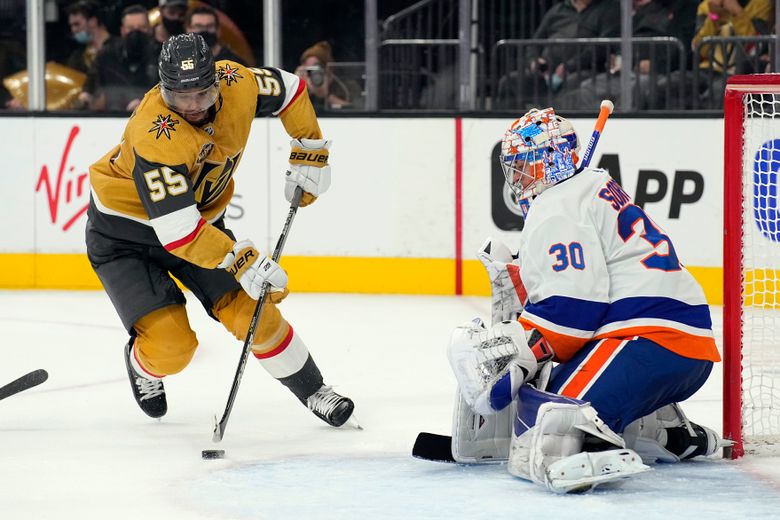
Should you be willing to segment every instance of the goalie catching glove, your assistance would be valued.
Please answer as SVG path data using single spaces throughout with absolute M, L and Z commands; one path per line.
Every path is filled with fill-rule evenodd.
M 263 285 L 266 282 L 279 289 L 284 289 L 289 281 L 286 273 L 277 262 L 266 256 L 261 257 L 251 241 L 244 240 L 235 243 L 232 250 L 228 252 L 224 259 L 217 267 L 225 269 L 234 276 L 249 296 L 255 300 L 259 299 Z
M 517 321 L 504 321 L 493 326 L 490 330 L 486 329 L 482 320 L 478 318 L 453 330 L 448 351 L 449 360 L 464 399 L 475 412 L 484 415 L 492 414 L 508 405 L 522 384 L 530 380 L 537 373 L 537 358 L 529 347 L 525 330 Z
M 318 196 L 327 191 L 331 182 L 331 174 L 328 162 L 329 151 L 332 141 L 321 139 L 307 139 L 303 138 L 291 140 L 290 167 L 286 174 L 285 187 L 285 196 L 288 202 L 292 202 L 296 187 L 300 186 L 304 192 L 299 206 L 303 207 L 314 202 Z

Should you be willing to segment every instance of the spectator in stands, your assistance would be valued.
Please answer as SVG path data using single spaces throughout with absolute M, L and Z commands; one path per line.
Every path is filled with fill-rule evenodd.
M 195 33 L 201 35 L 209 46 L 214 57 L 215 61 L 224 60 L 228 60 L 238 62 L 243 64 L 243 60 L 241 59 L 225 45 L 219 43 L 220 31 L 219 19 L 216 10 L 206 6 L 201 6 L 193 9 L 187 14 L 185 28 L 187 33 Z
M 750 65 L 748 55 L 756 56 L 762 53 L 761 47 L 751 43 L 730 43 L 721 41 L 713 44 L 701 44 L 704 38 L 710 36 L 752 36 L 770 34 L 774 15 L 772 0 L 701 0 L 697 11 L 696 30 L 692 43 L 694 51 L 699 47 L 699 55 L 693 59 L 697 60 L 699 70 L 704 70 L 708 73 L 701 76 L 698 85 L 700 98 L 706 107 L 721 107 L 726 78 L 730 75 L 738 73 L 766 72 Z M 761 62 L 760 58 L 753 62 Z
M 187 0 L 159 0 L 158 4 L 160 12 L 160 23 L 155 26 L 153 32 L 154 39 L 156 40 L 158 49 L 170 36 L 185 33 L 185 19 L 187 8 Z
M 560 108 L 570 108 L 561 103 L 565 94 L 576 89 L 582 80 L 606 69 L 607 57 L 606 47 L 591 48 L 587 46 L 580 48 L 552 44 L 538 52 L 539 47 L 535 47 L 523 57 L 527 60 L 522 71 L 513 72 L 500 79 L 498 90 L 498 107 L 515 109 L 542 104 L 554 104 Z M 620 9 L 619 0 L 564 0 L 548 9 L 532 39 L 616 37 L 620 35 Z M 592 69 L 594 62 L 597 69 Z
M 158 54 L 152 39 L 147 9 L 143 5 L 136 4 L 125 8 L 121 14 L 120 31 L 121 38 L 113 38 L 102 48 L 89 72 L 87 82 L 80 98 L 85 105 L 96 110 L 123 111 L 132 111 L 137 107 L 146 92 L 158 82 L 157 62 Z
M 302 78 L 306 83 L 310 99 L 315 109 L 318 113 L 323 110 L 344 108 L 353 106 L 353 100 L 359 97 L 359 86 L 343 81 L 330 70 L 329 65 L 333 60 L 331 45 L 326 41 L 320 41 L 305 50 L 300 57 L 299 64 L 294 73 Z
M 79 44 L 79 48 L 74 51 L 68 59 L 66 65 L 83 73 L 88 73 L 89 69 L 101 49 L 112 37 L 106 28 L 99 11 L 98 4 L 90 0 L 81 0 L 67 8 L 68 22 L 73 39 Z
M 635 94 L 634 105 L 641 109 L 658 108 L 658 99 L 653 98 L 651 84 L 657 85 L 658 75 L 669 71 L 672 64 L 667 59 L 666 46 L 655 46 L 655 52 L 651 52 L 651 46 L 644 43 L 634 43 L 634 68 L 630 73 L 630 83 Z M 658 0 L 633 0 L 633 9 L 632 24 L 634 37 L 655 37 L 672 36 L 675 31 L 673 11 L 665 3 Z M 620 54 L 612 54 L 610 58 L 610 69 L 591 78 L 586 79 L 581 83 L 578 93 L 581 108 L 598 107 L 601 100 L 609 98 L 618 106 L 621 100 L 620 83 L 620 75 L 622 71 L 622 62 Z M 638 80 L 640 89 L 635 89 Z
M 696 27 L 696 33 L 692 42 L 694 49 L 708 36 L 751 36 L 771 33 L 771 25 L 774 18 L 773 4 L 772 0 L 702 0 L 697 10 Z M 700 68 L 712 68 L 718 71 L 733 73 L 735 64 L 734 53 L 724 49 L 725 46 L 716 44 L 712 50 L 708 44 L 700 46 L 699 63 Z

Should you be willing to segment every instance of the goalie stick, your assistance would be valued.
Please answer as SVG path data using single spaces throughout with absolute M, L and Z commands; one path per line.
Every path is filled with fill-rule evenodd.
M 0 400 L 4 399 L 18 393 L 36 386 L 44 382 L 48 379 L 48 373 L 43 369 L 38 369 L 24 375 L 2 387 L 0 387 Z
M 457 463 L 452 452 L 452 436 L 441 435 L 427 432 L 420 432 L 415 441 L 412 452 L 413 457 L 429 461 L 449 463 Z
M 215 425 L 212 439 L 215 443 L 221 441 L 233 406 L 255 334 L 257 325 L 268 294 L 269 282 L 264 282 L 247 333 L 226 406 L 222 418 L 218 422 L 215 415 Z M 302 187 L 296 187 L 287 218 L 282 231 L 272 255 L 273 261 L 278 262 L 280 257 L 303 194 Z
M 608 118 L 614 109 L 614 104 L 608 100 L 603 100 L 600 105 L 600 111 L 591 136 L 580 164 L 577 169 L 577 174 L 589 166 L 595 149 Z

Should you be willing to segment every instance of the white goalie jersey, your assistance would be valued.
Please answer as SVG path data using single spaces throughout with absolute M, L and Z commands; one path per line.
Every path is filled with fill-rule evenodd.
M 701 287 L 681 263 L 670 239 L 603 169 L 587 169 L 573 177 L 541 193 L 532 203 L 520 241 L 520 275 L 528 295 L 528 302 L 520 318 L 525 327 L 539 329 L 553 347 L 558 361 L 565 362 L 592 339 L 644 337 L 682 356 L 713 361 L 720 361 L 713 337 L 710 312 Z

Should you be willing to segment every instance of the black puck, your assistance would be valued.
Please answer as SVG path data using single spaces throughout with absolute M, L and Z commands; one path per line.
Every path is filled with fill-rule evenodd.
M 202 450 L 202 459 L 220 459 L 224 458 L 225 450 Z

